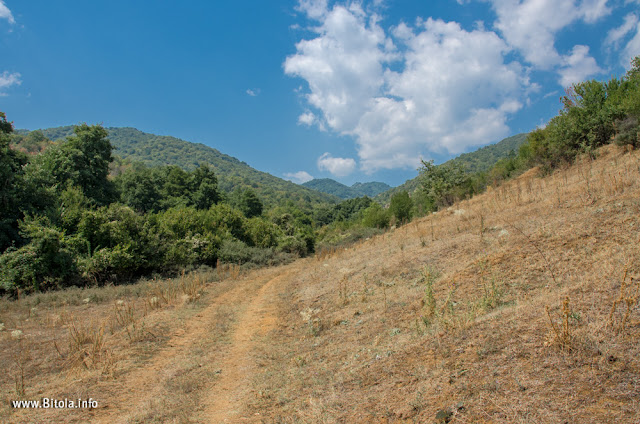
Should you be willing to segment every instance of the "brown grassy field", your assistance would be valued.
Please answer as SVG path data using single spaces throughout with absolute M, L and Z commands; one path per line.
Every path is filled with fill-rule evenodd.
M 243 273 L 233 267 L 164 281 L 146 281 L 131 286 L 82 289 L 36 295 L 0 303 L 1 422 L 208 423 L 397 423 L 639 423 L 640 411 L 640 154 L 609 146 L 598 151 L 598 160 L 584 159 L 572 167 L 542 178 L 533 170 L 482 195 L 358 244 L 280 267 Z M 97 409 L 13 409 L 11 400 L 44 398 L 95 399 Z

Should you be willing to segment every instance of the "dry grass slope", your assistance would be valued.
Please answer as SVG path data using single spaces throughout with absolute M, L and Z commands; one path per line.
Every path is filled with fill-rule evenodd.
M 7 372 L 0 376 L 0 420 L 11 422 L 221 422 L 300 423 L 380 422 L 521 423 L 558 422 L 639 423 L 640 417 L 640 155 L 608 145 L 594 162 L 587 159 L 543 179 L 533 171 L 475 198 L 354 246 L 288 265 L 242 275 L 234 269 L 151 284 L 39 295 L 1 304 L 0 363 Z M 9 407 L 10 399 L 38 399 L 42 397 L 96 398 L 100 406 L 94 410 L 15 410 Z

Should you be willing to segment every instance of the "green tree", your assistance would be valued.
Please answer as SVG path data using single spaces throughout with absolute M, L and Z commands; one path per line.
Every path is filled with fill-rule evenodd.
M 440 207 L 452 204 L 463 187 L 469 184 L 470 180 L 469 176 L 465 173 L 464 169 L 461 165 L 454 163 L 450 163 L 438 166 L 434 165 L 433 160 L 427 161 L 422 160 L 422 166 L 419 170 L 420 174 L 421 188 L 425 196 L 426 206 L 427 210 L 436 210 Z
M 18 221 L 22 215 L 20 211 L 23 198 L 23 175 L 22 167 L 28 161 L 24 154 L 14 151 L 9 147 L 10 139 L 10 135 L 13 130 L 12 124 L 6 120 L 6 115 L 0 111 L 0 253 L 13 243 L 20 239 L 18 228 Z
M 208 165 L 201 165 L 191 173 L 191 203 L 198 209 L 208 209 L 213 205 L 219 202 L 220 198 L 217 179 L 212 169 L 210 169 Z M 260 211 L 258 215 L 262 213 L 262 204 L 260 204 Z
M 109 164 L 112 160 L 112 146 L 107 138 L 107 131 L 100 125 L 90 126 L 83 124 L 74 128 L 74 135 L 69 137 L 63 142 L 50 147 L 41 154 L 37 156 L 33 164 L 32 171 L 40 184 L 49 187 L 54 187 L 58 194 L 71 186 L 79 187 L 83 191 L 84 195 L 97 205 L 106 205 L 115 199 L 115 188 L 112 182 L 108 180 Z
M 395 217 L 396 221 L 401 224 L 410 221 L 413 207 L 413 203 L 407 191 L 402 191 L 395 194 L 391 199 L 389 209 L 390 213 Z
M 367 227 L 383 229 L 389 227 L 389 222 L 390 220 L 388 211 L 382 208 L 381 205 L 374 201 L 368 208 L 364 210 L 363 215 L 363 225 Z
M 263 210 L 263 205 L 262 203 L 256 194 L 252 189 L 247 189 L 242 192 L 241 198 L 240 196 L 238 207 L 248 219 L 249 218 L 255 217 L 261 215 Z
M 120 196 L 122 202 L 141 213 L 156 212 L 161 209 L 161 194 L 159 188 L 160 184 L 157 177 L 157 173 L 155 173 L 150 169 L 145 167 L 137 170 L 132 169 L 125 172 L 116 179 L 116 183 Z

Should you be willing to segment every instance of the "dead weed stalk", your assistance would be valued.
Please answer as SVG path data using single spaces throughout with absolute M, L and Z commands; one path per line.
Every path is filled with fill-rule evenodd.
M 571 333 L 569 323 L 569 318 L 572 314 L 569 305 L 569 296 L 566 296 L 562 304 L 561 321 L 560 326 L 556 323 L 552 316 L 548 306 L 545 307 L 556 341 L 562 350 L 571 351 L 572 334 Z
M 629 263 L 625 267 L 618 298 L 613 302 L 608 321 L 608 326 L 617 333 L 620 333 L 625 327 L 627 323 L 633 307 L 637 304 L 640 297 L 640 280 L 629 277 L 629 281 L 627 282 Z M 620 304 L 627 306 L 623 316 L 623 318 L 616 325 L 615 312 Z

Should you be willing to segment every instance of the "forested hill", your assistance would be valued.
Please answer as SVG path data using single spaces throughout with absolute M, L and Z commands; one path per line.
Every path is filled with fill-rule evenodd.
M 513 152 L 517 153 L 520 146 L 525 143 L 527 137 L 527 133 L 522 133 L 504 139 L 497 143 L 483 147 L 475 151 L 469 153 L 465 153 L 449 161 L 445 162 L 445 164 L 457 163 L 463 165 L 466 171 L 470 173 L 485 172 L 491 169 L 499 160 L 508 157 Z M 402 191 L 406 191 L 412 193 L 417 190 L 420 184 L 418 176 L 407 181 L 398 187 L 392 188 L 376 196 L 376 200 L 383 203 L 388 203 L 394 194 Z
M 341 199 L 313 190 L 254 169 L 244 162 L 203 144 L 190 142 L 170 136 L 161 136 L 142 132 L 134 128 L 107 128 L 110 141 L 115 148 L 114 155 L 126 160 L 143 163 L 149 166 L 175 165 L 186 170 L 194 170 L 200 164 L 209 164 L 217 175 L 219 187 L 224 191 L 230 193 L 237 189 L 252 188 L 266 206 L 280 205 L 289 200 L 305 209 L 321 204 L 335 204 Z M 47 138 L 53 141 L 72 135 L 74 127 L 66 126 L 40 130 Z M 27 130 L 17 130 L 16 133 L 24 135 Z
M 320 192 L 337 196 L 343 199 L 348 199 L 365 196 L 373 197 L 392 188 L 385 183 L 379 182 L 373 182 L 363 183 L 357 182 L 350 187 L 329 178 L 325 178 L 323 179 L 315 179 L 301 184 L 304 186 Z

